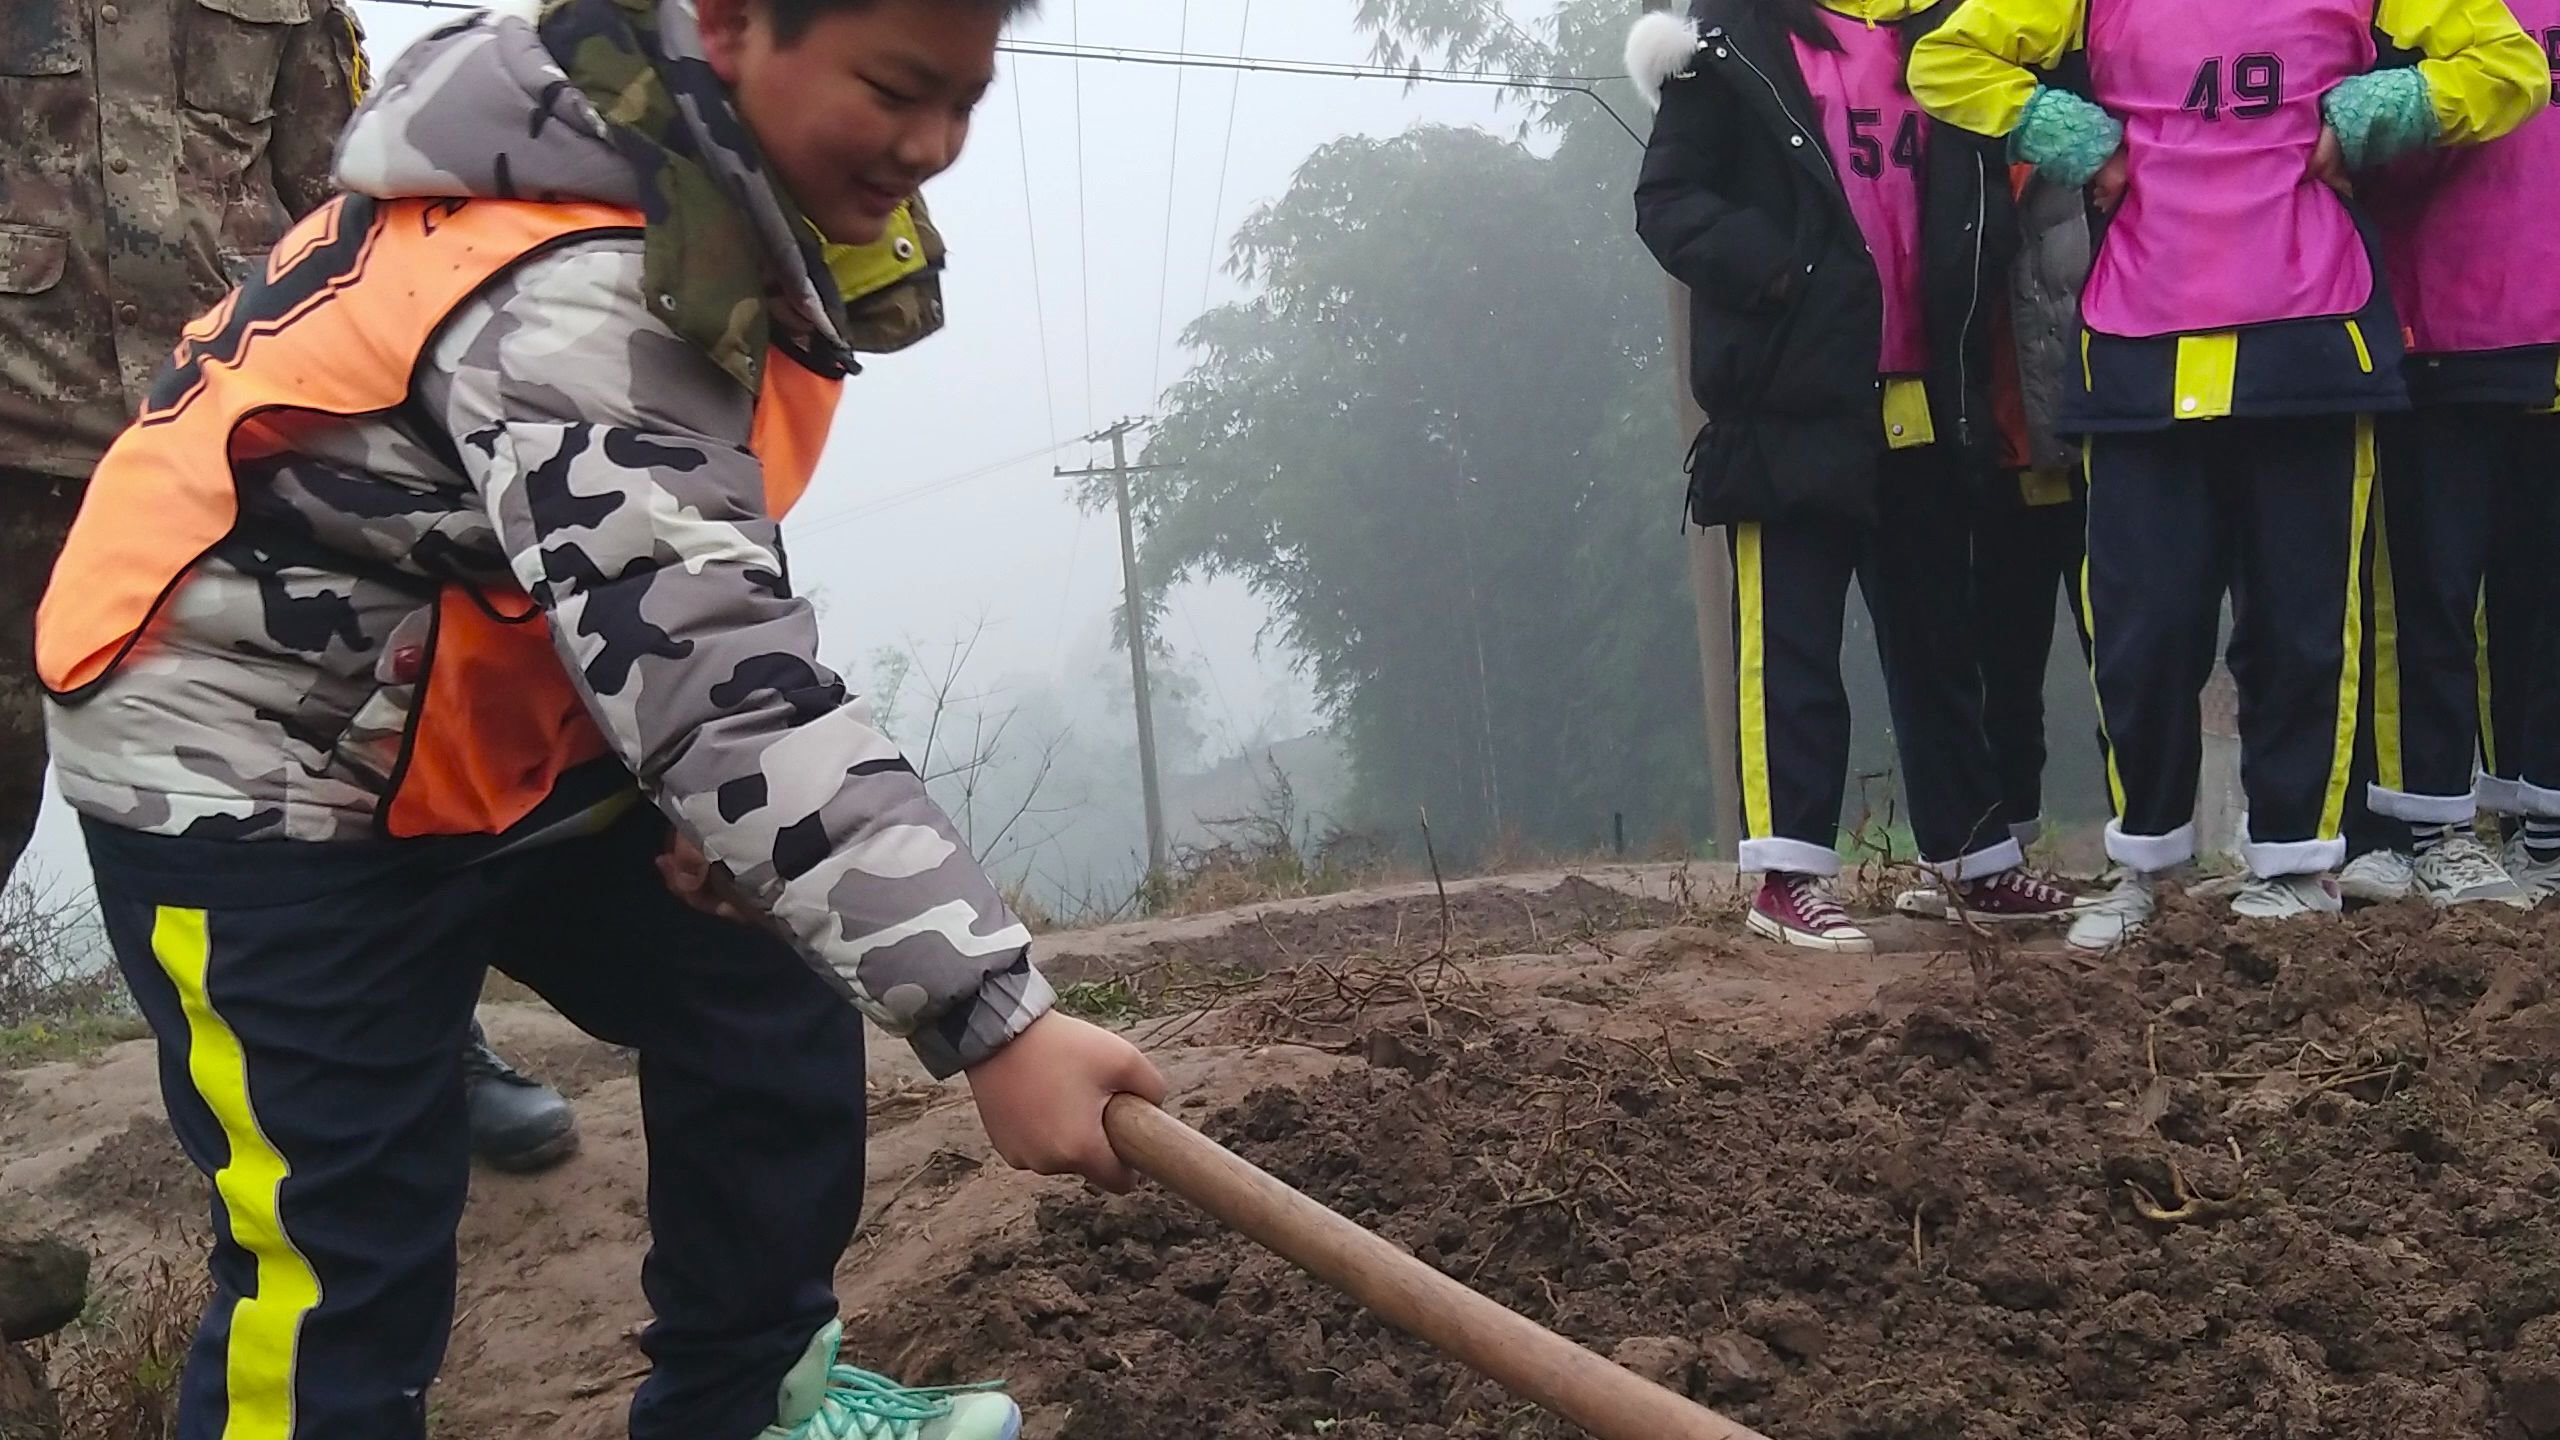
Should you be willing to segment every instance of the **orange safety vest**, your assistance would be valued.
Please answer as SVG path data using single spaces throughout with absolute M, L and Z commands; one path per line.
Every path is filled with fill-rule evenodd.
M 358 417 L 393 411 L 408 401 L 412 373 L 451 313 L 511 265 L 570 239 L 642 230 L 643 216 L 624 207 L 476 199 L 379 202 L 345 196 L 306 218 L 274 248 L 265 271 L 188 327 L 135 424 L 114 443 L 94 474 L 38 615 L 38 675 L 59 702 L 76 706 L 97 693 L 150 642 L 154 621 L 196 565 L 232 534 L 239 516 L 236 465 L 291 452 L 292 415 Z M 609 753 L 552 646 L 546 617 L 521 588 L 445 582 L 438 593 L 400 760 L 379 821 L 395 837 L 500 833 L 535 810 L 567 771 Z M 763 464 L 766 504 L 778 518 L 805 492 L 828 432 L 842 380 L 813 372 L 777 348 L 767 363 L 748 445 Z

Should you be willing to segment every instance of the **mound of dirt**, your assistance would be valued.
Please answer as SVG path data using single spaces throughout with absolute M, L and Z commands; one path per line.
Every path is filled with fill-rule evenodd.
M 124 1129 L 103 1140 L 91 1153 L 67 1169 L 53 1186 L 55 1195 L 84 1214 L 112 1214 L 157 1225 L 202 1216 L 209 1195 L 205 1183 L 184 1152 L 164 1113 L 137 1114 Z
M 1151 941 L 1105 967 L 1085 963 L 1074 936 L 1053 937 L 1043 948 L 1042 967 L 1060 982 L 1154 969 L 1204 976 L 1250 976 L 1293 969 L 1312 959 L 1335 961 L 1385 954 L 1417 954 L 1439 947 L 1445 930 L 1449 953 L 1481 955 L 1537 953 L 1620 932 L 1671 925 L 1683 917 L 1681 906 L 1668 900 L 1633 894 L 1571 875 L 1550 888 L 1532 890 L 1505 885 L 1464 886 L 1450 892 L 1446 905 L 1432 893 L 1307 909 L 1277 909 L 1217 926 L 1198 935 Z
M 2141 951 L 2088 970 L 2049 953 L 1953 962 L 1816 1034 L 1754 1044 L 1675 1025 L 1651 1048 L 1556 1031 L 1530 1017 L 1456 1038 L 1410 1030 L 1377 1049 L 1434 1063 L 1359 1070 L 1296 1091 L 1268 1089 L 1215 1118 L 1211 1131 L 1286 1180 L 1522 1311 L 1782 1440 L 2524 1440 L 2560 1431 L 2560 919 L 2388 911 L 2340 923 L 2235 930 L 2223 915 L 2174 905 Z M 1201 1434 L 1435 1440 L 1572 1434 L 1164 1197 L 1048 1199 L 1034 1234 L 984 1249 L 948 1293 L 864 1317 L 850 1344 L 923 1381 L 1008 1373 L 1043 1428 L 1068 1440 L 1189 1440 Z

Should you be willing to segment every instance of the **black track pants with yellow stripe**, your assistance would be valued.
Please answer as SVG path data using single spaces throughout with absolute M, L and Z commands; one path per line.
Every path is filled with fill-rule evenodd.
M 2378 669 L 2379 702 L 2396 701 L 2396 734 L 2385 707 L 2376 724 L 2376 810 L 2397 811 L 2388 804 L 2393 751 L 2401 757 L 2401 788 L 2427 795 L 2476 763 L 2470 795 L 2483 811 L 2560 818 L 2560 607 L 2551 604 L 2560 545 L 2560 415 L 2529 415 L 2507 407 L 2451 405 L 2420 410 L 2400 431 L 2407 448 L 2382 441 L 2387 498 L 2386 541 L 2394 615 L 2376 617 L 2378 634 L 2396 629 L 2398 669 Z M 2413 576 L 2400 518 L 2411 505 L 2426 505 L 2442 535 L 2418 560 L 2436 567 Z M 2412 632 L 2412 590 L 2421 588 L 2435 648 L 2433 664 L 2414 664 L 2411 653 L 2425 642 Z M 2436 557 L 2447 542 L 2457 547 L 2448 560 Z M 2425 487 L 2422 497 L 2404 496 L 2404 487 Z
M 2375 470 L 2374 429 L 2369 417 L 2221 418 L 2150 432 L 2096 435 L 2087 442 L 2089 525 L 2083 599 L 2117 818 L 2106 834 L 2110 858 L 2135 870 L 2158 871 L 2192 860 L 2197 849 L 2194 810 L 2202 760 L 2200 696 L 2211 676 L 2225 595 L 2232 601 L 2234 628 L 2227 659 L 2237 684 L 2247 818 L 2242 857 L 2259 876 L 2317 873 L 2339 866 L 2358 726 L 2363 644 L 2362 568 Z
M 2560 774 L 2553 766 L 2560 739 L 2528 715 L 2553 715 L 2546 656 L 2552 639 L 2541 617 L 2560 530 L 2560 417 L 2527 415 L 2510 408 L 2442 404 L 2379 422 L 2381 474 L 2372 568 L 2370 717 L 2361 796 L 2370 812 L 2350 818 L 2351 849 L 2406 848 L 2406 824 L 2467 824 L 2484 795 L 2495 809 L 2537 813 L 2527 792 L 2539 788 L 2560 808 Z M 2501 691 L 2508 723 L 2502 735 L 2494 723 Z M 2483 661 L 2492 634 L 2499 665 Z
M 1851 712 L 1839 668 L 1846 600 L 1853 579 L 1865 595 L 1881 662 L 1913 835 L 1923 859 L 1963 879 L 1977 878 L 2020 863 L 2023 856 L 2004 815 L 1999 776 L 1984 735 L 1984 698 L 1971 623 L 1970 510 L 1949 445 L 1890 451 L 1883 463 L 1879 523 L 1871 528 L 1820 517 L 1733 526 L 1740 753 L 1745 838 L 1739 856 L 1743 869 L 1831 875 L 1840 868 L 1836 847 L 1851 750 Z
M 469 865 L 440 842 L 233 842 L 142 835 L 90 823 L 88 839 L 108 938 L 159 1041 L 163 1091 L 179 1141 L 212 1184 L 214 1294 L 183 1369 L 175 1440 L 419 1440 L 455 1306 L 456 1233 L 470 1181 L 460 1054 L 487 963 L 493 959 L 590 1034 L 638 1050 L 653 1247 L 640 1277 L 656 1318 L 641 1343 L 656 1367 L 633 1401 L 630 1433 L 639 1440 L 747 1440 L 774 1421 L 780 1380 L 837 1308 L 831 1278 L 858 1218 L 864 1169 L 864 1035 L 857 1013 L 777 938 L 693 912 L 668 896 L 652 866 L 664 826 L 644 809 L 604 833 Z
M 2532 482 L 2508 486 L 2501 492 L 2481 602 L 2483 630 L 2481 700 L 2481 810 L 2560 821 L 2560 572 L 2554 569 L 2560 552 L 2560 418 L 2533 418 Z
M 2087 639 L 2079 624 L 2078 586 L 2086 529 L 2085 504 L 2065 487 L 2056 495 L 1993 497 L 1976 507 L 1972 537 L 1972 614 L 1985 696 L 1984 728 L 2000 779 L 2004 818 L 2021 842 L 2032 845 L 2043 831 L 2044 779 L 2050 755 L 2045 694 L 2060 602 L 2067 596 L 2081 667 L 2086 665 Z

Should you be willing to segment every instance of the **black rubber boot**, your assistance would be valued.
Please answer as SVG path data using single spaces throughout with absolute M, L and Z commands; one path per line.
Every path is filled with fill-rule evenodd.
M 494 1169 L 523 1174 L 550 1168 L 573 1156 L 580 1145 L 575 1117 L 569 1103 L 554 1089 L 518 1071 L 489 1047 L 484 1032 L 475 1020 L 463 1060 L 473 1154 Z

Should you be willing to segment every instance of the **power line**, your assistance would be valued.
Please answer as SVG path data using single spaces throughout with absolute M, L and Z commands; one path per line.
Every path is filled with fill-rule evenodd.
M 1046 320 L 1045 294 L 1038 251 L 1038 231 L 1033 208 L 1033 188 L 1030 175 L 1027 129 L 1020 87 L 1018 83 L 1010 87 L 1017 121 L 1018 159 L 1025 199 L 1024 210 L 1030 269 L 1035 291 L 1035 314 L 1043 375 L 1047 422 L 1052 451 L 1058 446 L 1057 401 Z
M 1511 17 L 1503 0 L 1487 0 L 1487 6 L 1500 24 L 1522 43 L 1542 52 L 1553 54 L 1551 47 L 1529 35 Z
M 1402 66 L 1371 62 L 1339 62 L 1238 54 L 1228 55 L 1133 46 L 1086 45 L 1079 41 L 1005 40 L 997 48 L 1012 53 L 1045 55 L 1053 57 L 1229 69 L 1265 69 L 1339 77 L 1514 86 L 1523 88 L 1582 86 L 1629 79 L 1623 72 L 1588 74 L 1503 71 L 1422 66 L 1418 62 Z
M 1164 342 L 1164 328 L 1168 310 L 1172 230 L 1176 204 L 1183 102 L 1188 71 L 1177 69 L 1169 144 L 1167 192 L 1160 250 L 1158 311 L 1153 336 L 1153 355 L 1147 403 L 1153 406 L 1160 392 Z M 1189 25 L 1192 9 L 1191 0 L 1184 0 L 1176 51 L 1187 51 Z
M 796 522 L 787 527 L 790 538 L 803 539 L 964 485 L 1054 454 L 1070 441 L 1058 441 L 984 464 L 978 467 L 866 500 L 819 516 L 814 521 Z
M 1258 57 L 1201 55 L 1123 47 L 1086 47 L 1080 42 L 1080 21 L 1071 5 L 1071 21 L 1078 38 L 1063 47 L 1052 42 L 1004 41 L 996 47 L 1003 53 L 1049 58 L 1353 79 L 1392 80 L 1409 84 L 1435 84 L 1583 95 L 1591 99 L 1639 146 L 1645 139 L 1595 88 L 1600 84 L 1629 78 L 1621 74 L 1579 76 L 1522 74 L 1306 61 Z M 363 0 L 369 4 L 474 13 L 487 7 L 458 0 Z M 1080 68 L 1077 92 L 1080 211 L 1082 196 L 1082 93 Z
M 1099 413 L 1095 404 L 1088 211 L 1085 138 L 1084 134 L 1082 68 L 1077 66 L 1074 77 L 1074 119 L 1076 136 L 1078 233 L 1083 352 L 1086 410 L 1084 424 L 1093 426 Z M 1080 50 L 1080 0 L 1070 0 L 1071 35 Z
M 1208 253 L 1198 311 L 1203 314 L 1207 311 L 1217 265 L 1218 249 L 1223 232 L 1224 198 L 1228 184 L 1243 73 L 1233 75 L 1216 195 L 1212 205 Z M 1236 55 L 1241 60 L 1248 45 L 1252 0 L 1245 0 L 1238 36 Z
M 1567 90 L 1630 78 L 1624 74 L 1523 73 L 1303 60 L 1283 57 L 1231 56 L 1144 47 L 1085 45 L 1080 41 L 1080 20 L 1071 4 L 1071 42 L 1008 40 L 998 42 L 999 52 L 1044 57 L 1286 73 L 1517 88 Z M 464 0 L 359 0 L 365 4 L 469 12 L 483 11 L 489 6 Z
M 1212 691 L 1227 725 L 1230 740 L 1242 752 L 1244 735 L 1233 708 L 1229 703 L 1214 658 L 1210 654 L 1198 626 L 1179 596 L 1167 594 L 1168 607 L 1179 617 L 1193 637 L 1202 666 L 1208 677 Z
M 1584 95 L 1597 105 L 1640 147 L 1645 139 L 1595 87 L 1602 83 L 1626 79 L 1622 76 L 1548 76 L 1486 72 L 1453 71 L 1304 61 L 1155 52 L 1115 47 L 1058 46 L 1044 42 L 1007 42 L 1001 47 L 1014 54 L 1061 59 L 1198 68 L 1349 79 L 1390 80 L 1408 84 L 1432 84 Z
M 1081 505 L 1077 505 L 1077 524 L 1072 534 L 1058 601 L 1054 609 L 1055 620 L 1051 648 L 1053 654 L 1060 650 L 1070 615 L 1068 602 L 1072 594 L 1076 563 L 1080 555 L 1081 537 L 1090 513 Z

